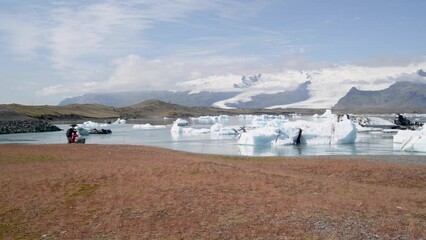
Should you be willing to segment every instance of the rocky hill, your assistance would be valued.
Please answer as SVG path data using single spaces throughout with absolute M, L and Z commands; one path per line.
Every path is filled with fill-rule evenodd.
M 400 111 L 403 112 L 413 111 L 418 112 L 422 112 L 426 111 L 426 83 L 402 82 L 397 82 L 386 89 L 378 91 L 364 91 L 353 88 L 342 98 L 337 103 L 334 107 L 334 109 L 351 109 L 356 110 L 367 109 L 392 110 L 396 112 Z

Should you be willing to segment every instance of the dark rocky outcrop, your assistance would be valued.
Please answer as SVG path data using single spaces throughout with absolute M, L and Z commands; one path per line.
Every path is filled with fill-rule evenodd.
M 0 134 L 22 133 L 42 132 L 61 131 L 61 129 L 54 125 L 53 125 L 48 122 L 43 120 L 26 119 L 24 120 L 16 120 L 4 121 L 0 121 Z

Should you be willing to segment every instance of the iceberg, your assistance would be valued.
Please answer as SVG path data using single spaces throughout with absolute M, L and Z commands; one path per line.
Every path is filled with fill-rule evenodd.
M 238 140 L 238 144 L 243 145 L 254 145 L 252 146 L 261 145 L 271 145 L 271 142 L 275 140 L 278 137 L 279 133 L 279 129 L 274 127 L 263 127 L 265 128 L 260 128 L 254 129 L 244 132 L 241 133 L 239 138 Z
M 326 109 L 326 110 L 323 114 L 319 116 L 318 114 L 313 115 L 313 118 L 329 118 L 334 116 L 334 115 L 331 111 L 330 109 Z
M 198 129 L 189 127 L 188 122 L 186 120 L 178 118 L 173 124 L 171 130 L 172 134 L 177 134 L 175 133 L 184 134 L 190 134 L 194 135 L 210 133 L 210 129 L 206 128 Z
M 295 145 L 300 144 L 302 134 L 303 130 L 299 128 L 286 128 L 281 130 L 280 129 L 279 136 L 271 143 L 275 146 L 291 145 Z
M 96 122 L 90 121 L 86 121 L 85 123 L 84 121 L 82 127 L 87 128 L 94 128 L 105 127 L 109 125 L 105 123 L 101 124 Z
M 242 132 L 238 140 L 238 144 L 245 145 L 273 145 L 277 146 L 284 145 L 307 144 L 309 145 L 320 144 L 353 144 L 356 140 L 358 131 L 355 123 L 350 120 L 349 117 L 338 117 L 333 114 L 328 116 L 324 120 L 317 122 L 301 120 L 290 122 L 286 120 L 279 119 L 267 120 L 260 118 L 254 118 L 251 126 L 248 126 L 246 132 Z
M 395 134 L 393 139 L 394 145 L 394 149 L 400 149 L 401 151 L 418 152 L 426 152 L 426 129 L 424 126 L 423 129 L 419 130 L 411 131 L 413 130 L 400 130 L 396 135 Z
M 126 124 L 126 120 L 124 119 L 119 118 L 114 122 L 111 124 Z

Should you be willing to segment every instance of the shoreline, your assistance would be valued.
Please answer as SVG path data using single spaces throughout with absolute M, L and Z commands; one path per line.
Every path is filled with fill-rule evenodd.
M 233 238 L 298 239 L 302 238 L 325 239 L 387 239 L 391 238 L 420 239 L 426 238 L 426 166 L 375 161 L 369 161 L 362 157 L 327 156 L 309 157 L 251 157 L 208 155 L 182 152 L 154 147 L 127 145 L 77 145 L 65 144 L 31 145 L 8 144 L 0 146 L 0 238 L 6 238 L 115 239 L 119 238 L 158 239 L 195 238 L 226 239 Z

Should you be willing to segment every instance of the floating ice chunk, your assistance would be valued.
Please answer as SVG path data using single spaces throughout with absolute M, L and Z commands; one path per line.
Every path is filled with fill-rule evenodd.
M 91 121 L 87 121 L 83 123 L 83 127 L 86 128 L 94 128 L 105 127 L 109 125 L 105 123 L 101 124 L 96 122 Z
M 319 116 L 316 114 L 315 113 L 314 117 L 319 118 L 328 118 L 333 117 L 333 115 L 330 109 L 327 109 L 323 114 Z
M 163 129 L 167 127 L 164 125 L 152 125 L 148 123 L 144 124 L 134 124 L 133 127 L 135 129 Z
M 210 129 L 206 128 L 197 129 L 195 128 L 187 127 L 183 127 L 175 125 L 173 125 L 171 131 L 173 133 L 185 134 L 194 135 L 205 134 L 210 133 Z
M 251 130 L 244 132 L 242 132 L 238 141 L 238 144 L 245 145 L 271 145 L 271 142 L 276 139 L 279 134 L 279 130 L 278 128 L 270 127 L 265 127 L 263 128 L 259 128 Z
M 210 129 L 206 128 L 198 129 L 192 128 L 188 126 L 188 122 L 186 120 L 178 118 L 173 124 L 171 130 L 172 133 L 186 134 L 190 134 L 194 135 L 210 133 Z
M 348 119 L 341 120 L 343 121 L 333 123 L 331 139 L 331 144 L 349 144 L 354 143 L 357 137 L 357 129 L 355 125 L 352 121 Z
M 111 124 L 126 124 L 126 120 L 124 119 L 119 118 L 114 122 Z
M 400 130 L 396 135 L 395 134 L 393 139 L 394 141 L 394 148 L 399 149 L 403 151 L 418 152 L 426 152 L 426 129 L 424 126 L 423 129 L 414 131 L 408 130 Z

